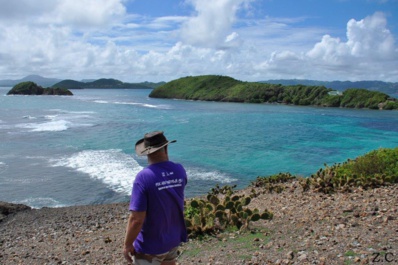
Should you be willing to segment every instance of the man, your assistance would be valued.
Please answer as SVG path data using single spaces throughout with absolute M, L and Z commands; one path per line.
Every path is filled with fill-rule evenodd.
M 129 263 L 133 262 L 138 265 L 144 265 L 148 264 L 157 265 L 176 265 L 177 249 L 181 242 L 186 242 L 187 238 L 187 233 L 184 218 L 184 189 L 187 183 L 187 177 L 185 169 L 179 164 L 169 161 L 168 152 L 168 145 L 176 141 L 168 141 L 161 130 L 149 133 L 145 134 L 144 138 L 136 142 L 135 149 L 136 153 L 141 156 L 146 155 L 149 165 L 138 173 L 134 181 L 129 209 L 131 211 L 126 230 L 124 249 L 124 256 Z

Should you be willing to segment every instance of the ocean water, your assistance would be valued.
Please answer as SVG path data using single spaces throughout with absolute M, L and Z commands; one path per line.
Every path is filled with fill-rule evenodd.
M 134 143 L 147 132 L 162 129 L 170 140 L 176 139 L 177 143 L 170 145 L 169 152 L 171 160 L 184 164 L 188 173 L 189 181 L 186 191 L 187 197 L 206 194 L 214 185 L 236 185 L 240 188 L 246 187 L 258 176 L 265 176 L 283 172 L 289 172 L 303 176 L 309 176 L 324 165 L 342 162 L 381 147 L 398 147 L 398 111 L 384 111 L 292 106 L 267 104 L 222 103 L 148 98 L 149 89 L 129 90 L 90 89 L 73 91 L 74 97 L 52 96 L 5 96 L 10 88 L 0 88 L 0 200 L 26 204 L 36 208 L 119 202 L 128 201 L 135 174 L 146 165 L 146 158 L 135 156 Z

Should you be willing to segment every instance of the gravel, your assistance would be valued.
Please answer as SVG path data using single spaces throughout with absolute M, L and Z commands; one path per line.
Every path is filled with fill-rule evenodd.
M 192 240 L 182 245 L 178 264 L 337 264 L 398 264 L 398 185 L 367 190 L 357 189 L 349 193 L 337 193 L 328 195 L 312 191 L 303 192 L 296 180 L 286 184 L 284 192 L 278 193 L 265 192 L 251 201 L 249 208 L 267 209 L 275 213 L 272 221 L 261 220 L 250 224 L 252 231 L 229 231 L 218 235 Z M 128 216 L 128 203 L 36 209 L 0 202 L 0 264 L 127 264 L 124 260 L 122 253 L 125 229 Z M 250 193 L 251 187 L 240 191 L 240 193 Z

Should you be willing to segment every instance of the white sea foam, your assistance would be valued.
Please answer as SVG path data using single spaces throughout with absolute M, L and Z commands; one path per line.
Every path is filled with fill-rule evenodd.
M 234 178 L 233 178 L 227 174 L 217 171 L 206 171 L 205 169 L 197 168 L 188 168 L 190 167 L 186 168 L 188 179 L 197 180 L 212 181 L 220 183 L 230 183 L 236 181 L 238 180 Z
M 28 115 L 22 117 L 25 119 L 36 119 L 38 118 Z
M 61 113 L 64 113 L 69 114 L 67 113 L 76 114 L 94 114 L 97 112 L 91 111 L 72 111 L 60 109 L 50 109 L 50 111 Z
M 130 102 L 121 102 L 118 101 L 114 102 L 114 104 L 121 105 L 142 105 L 140 106 L 144 105 L 142 103 Z
M 171 109 L 171 106 L 167 105 L 157 105 L 147 104 L 143 104 L 143 106 L 149 108 L 164 109 Z
M 45 183 L 49 181 L 50 179 L 50 178 L 45 176 L 43 177 L 35 177 L 27 176 L 24 178 L 9 178 L 4 182 L 9 183 L 10 183 L 14 185 L 16 184 L 21 185 L 41 185 L 41 183 Z M 1 165 L 0 167 L 0 173 L 1 171 Z
M 103 101 L 98 101 L 100 100 L 94 102 L 105 104 L 109 104 L 126 105 L 131 105 L 140 106 L 148 108 L 165 109 L 172 109 L 172 107 L 171 105 L 167 105 L 163 104 L 157 105 L 142 103 L 133 102 L 117 101 L 113 102 Z
M 0 173 L 1 173 L 5 171 L 6 171 L 7 167 L 8 167 L 6 163 L 2 162 L 0 162 Z
M 52 109 L 53 112 L 59 112 L 56 114 L 50 114 L 42 116 L 38 119 L 34 118 L 36 122 L 17 124 L 15 127 L 19 128 L 30 129 L 29 131 L 34 132 L 55 132 L 68 130 L 69 128 L 80 127 L 90 127 L 95 125 L 91 123 L 87 123 L 87 120 L 94 118 L 90 115 L 94 112 L 80 111 L 69 111 L 58 109 Z M 30 116 L 24 116 L 30 119 Z
M 89 175 L 91 178 L 100 180 L 113 190 L 128 195 L 131 193 L 132 184 L 136 175 L 142 168 L 133 158 L 132 156 L 125 154 L 120 150 L 110 149 L 112 150 L 88 150 L 77 153 L 69 157 L 56 160 L 52 160 L 53 166 L 62 166 L 71 168 L 75 170 Z
M 169 109 L 173 108 L 169 105 L 156 105 L 143 103 L 129 102 L 115 102 L 115 104 L 128 105 L 135 105 L 144 107 L 149 108 L 165 109 Z
M 91 111 L 67 111 L 67 113 L 76 114 L 94 114 L 97 112 Z
M 52 198 L 46 197 L 41 197 L 37 198 L 28 198 L 24 200 L 16 202 L 15 200 L 14 203 L 18 203 L 30 206 L 31 207 L 37 209 L 39 209 L 43 207 L 50 207 L 55 208 L 69 206 L 64 204 L 63 204 L 56 200 Z
M 22 124 L 16 125 L 16 127 L 21 128 L 30 129 L 30 131 L 35 132 L 54 131 L 52 132 L 58 131 L 62 131 L 66 130 L 70 127 L 71 123 L 65 120 L 56 120 L 58 121 L 53 121 L 41 123 L 32 123 Z
M 103 100 L 96 100 L 93 102 L 97 103 L 102 104 L 107 104 L 110 102 Z
M 57 115 L 45 115 L 44 118 L 49 120 L 53 120 L 57 118 L 59 116 Z

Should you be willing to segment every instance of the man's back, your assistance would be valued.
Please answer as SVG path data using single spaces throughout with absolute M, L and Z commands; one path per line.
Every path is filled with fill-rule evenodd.
M 155 254 L 164 253 L 172 247 L 178 246 L 181 242 L 185 242 L 187 237 L 184 219 L 184 189 L 187 182 L 187 177 L 184 168 L 179 164 L 174 163 L 170 161 L 166 161 L 150 165 L 138 174 L 134 182 L 132 195 L 130 205 L 130 210 L 135 211 L 146 211 L 146 218 L 141 232 L 138 236 L 134 244 L 136 251 L 149 254 Z
M 179 164 L 169 161 L 168 152 L 168 145 L 177 141 L 175 140 L 169 141 L 164 135 L 162 131 L 155 131 L 147 134 L 141 139 L 136 142 L 135 147 L 136 154 L 140 156 L 147 156 L 149 166 L 138 173 L 134 181 L 130 205 L 130 214 L 127 226 L 123 253 L 126 259 L 129 263 L 133 262 L 139 265 L 146 264 L 159 265 L 165 262 L 169 264 L 174 264 L 178 256 L 178 247 L 181 242 L 186 242 L 187 238 L 187 234 L 184 217 L 184 189 L 187 183 L 187 177 L 185 169 Z

